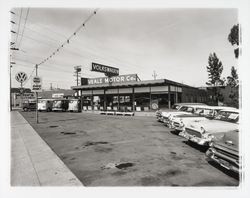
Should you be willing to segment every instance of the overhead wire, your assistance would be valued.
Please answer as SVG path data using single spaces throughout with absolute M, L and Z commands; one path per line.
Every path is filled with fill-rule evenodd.
M 82 29 L 85 25 L 96 13 L 98 9 L 97 9 L 90 15 L 89 16 L 83 23 L 82 25 L 77 28 L 73 34 L 68 37 L 63 44 L 58 47 L 55 51 L 51 53 L 51 55 L 46 58 L 37 65 L 39 65 L 43 64 L 49 60 L 52 60 L 51 58 L 63 47 L 64 47 L 65 44 L 69 44 L 69 41 Z M 55 44 L 50 43 L 46 43 L 42 42 L 30 37 L 26 36 L 25 37 L 32 40 L 43 44 L 48 45 L 55 47 Z M 86 58 L 80 54 L 76 52 L 74 52 L 64 48 L 65 51 L 68 51 L 73 54 L 79 56 L 83 58 Z M 107 59 L 107 57 L 103 57 L 99 55 L 95 54 L 92 52 L 87 51 L 89 53 L 97 57 L 99 57 L 105 60 Z M 29 28 L 30 27 L 26 27 L 26 31 L 27 29 L 36 33 L 44 36 L 44 34 L 42 34 Z M 55 42 L 61 42 L 57 40 L 48 36 L 46 36 L 46 37 Z M 26 23 L 28 19 L 27 20 L 28 12 L 27 10 L 26 16 L 24 20 L 25 20 L 24 27 L 25 28 Z M 113 58 L 117 60 L 115 62 L 120 60 L 116 58 Z M 20 34 L 23 36 L 20 38 L 24 38 L 23 34 Z M 69 45 L 70 48 L 72 48 L 72 45 Z M 21 20 L 22 19 L 22 15 L 20 15 Z M 138 66 L 136 66 L 133 68 L 138 68 Z M 45 29 L 47 29 L 50 31 L 52 31 L 48 28 Z M 129 64 L 131 68 L 131 63 L 129 63 Z M 19 47 L 20 45 L 21 41 L 20 43 L 19 41 Z M 54 32 L 55 33 L 58 35 L 58 33 Z M 66 38 L 64 35 L 62 36 Z M 56 61 L 54 58 L 53 60 Z M 78 49 L 77 49 L 78 51 L 80 50 Z M 54 62 L 53 65 L 55 64 Z M 87 50 L 83 50 L 85 51 Z M 60 66 L 62 66 L 61 64 Z M 20 23 L 19 24 L 20 26 Z
M 18 26 L 16 39 L 15 42 L 15 48 L 17 46 L 18 36 L 20 29 L 21 21 L 22 13 L 23 8 L 22 10 L 22 7 L 20 12 L 21 12 L 20 14 Z
M 115 59 L 111 62 L 116 61 L 114 62 L 119 61 L 119 63 L 123 62 L 127 62 L 126 67 L 135 68 L 139 69 L 138 68 L 138 66 L 133 65 L 129 62 L 122 60 L 119 59 L 115 57 L 112 57 L 112 59 Z M 53 38 L 44 34 L 42 34 L 39 32 L 35 31 L 27 27 L 27 29 L 29 29 L 29 30 L 41 35 L 44 37 L 44 36 L 56 42 L 60 42 L 60 41 Z M 68 50 L 70 49 L 63 49 L 77 56 L 85 58 L 86 57 L 84 57 L 80 54 L 76 52 L 70 51 Z M 98 55 L 88 51 L 88 53 L 89 53 L 93 55 L 101 58 L 105 60 L 107 59 L 106 55 L 105 57 L 101 56 L 98 54 Z M 34 40 L 36 39 L 29 37 L 25 37 L 27 38 L 37 42 L 41 42 L 42 41 Z M 58 35 L 60 33 L 50 30 L 52 29 L 46 28 L 48 30 L 51 32 L 52 32 Z M 90 15 L 86 21 L 90 19 L 91 17 Z M 46 45 L 46 43 L 42 42 L 42 44 Z M 72 48 L 72 45 L 69 45 L 70 48 Z M 51 42 L 50 44 L 47 44 L 51 46 L 52 46 Z M 78 49 L 74 49 L 79 51 L 79 47 Z M 64 37 L 66 38 L 67 37 L 63 35 L 63 37 Z M 130 70 L 126 69 L 124 69 L 128 71 Z M 84 51 L 86 51 L 85 49 Z M 54 43 L 53 44 L 54 46 Z
M 51 56 L 53 56 L 58 52 L 59 52 L 61 48 L 63 48 L 67 43 L 68 45 L 70 41 L 84 26 L 85 28 L 86 23 L 96 14 L 98 9 L 96 9 L 78 28 L 74 31 L 74 33 L 69 36 L 67 40 L 64 41 L 62 45 L 57 48 L 53 53 L 36 65 L 38 66 L 42 64 L 47 61 L 49 61 L 47 60 L 53 57 Z
M 29 9 L 28 7 L 26 14 L 24 25 L 21 35 L 21 37 L 19 43 L 18 49 L 20 49 L 20 48 L 22 41 L 25 29 L 26 23 L 27 23 L 27 19 L 29 14 Z M 21 23 L 22 22 L 18 23 L 21 24 Z

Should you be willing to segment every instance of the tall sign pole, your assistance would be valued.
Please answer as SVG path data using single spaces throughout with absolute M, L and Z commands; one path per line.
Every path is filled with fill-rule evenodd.
M 38 112 L 38 92 L 34 92 L 36 93 L 36 123 L 39 123 Z M 36 75 L 37 77 L 38 75 L 38 67 L 37 63 L 35 67 Z
M 36 98 L 36 123 L 39 123 L 38 110 L 38 92 L 41 92 L 42 90 L 42 81 L 40 77 L 38 75 L 38 65 L 36 65 L 35 68 L 36 76 L 33 77 L 32 82 L 32 91 L 35 92 Z
M 81 73 L 81 66 L 76 66 L 74 67 L 75 71 L 76 72 L 74 72 L 76 77 L 77 85 L 78 87 L 79 83 L 79 76 L 80 78 L 79 74 Z M 77 97 L 79 97 L 79 90 L 77 90 Z
M 27 74 L 23 72 L 18 72 L 15 77 L 15 79 L 19 82 L 21 86 L 20 91 L 21 105 L 20 104 L 21 108 L 23 106 L 22 101 L 23 103 L 23 96 L 22 98 L 23 94 L 23 90 L 24 91 L 23 87 L 23 83 L 27 80 Z
M 10 111 L 12 111 L 12 93 L 11 89 L 12 85 L 11 73 L 12 65 L 10 65 Z
M 21 102 L 21 108 L 23 108 L 23 83 L 21 82 L 20 94 Z

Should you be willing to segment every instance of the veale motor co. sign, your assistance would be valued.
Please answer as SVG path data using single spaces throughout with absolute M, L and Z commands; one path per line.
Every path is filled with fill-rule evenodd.
M 95 78 L 88 79 L 88 85 L 106 84 L 113 83 L 119 83 L 128 82 L 137 81 L 137 74 L 133 74 L 129 75 L 124 75 L 109 77 L 111 78 L 107 77 Z
M 93 61 L 92 66 L 91 72 L 92 71 L 94 71 L 104 73 L 108 76 L 118 76 L 119 74 L 119 69 L 117 68 L 104 65 L 98 63 L 94 63 Z

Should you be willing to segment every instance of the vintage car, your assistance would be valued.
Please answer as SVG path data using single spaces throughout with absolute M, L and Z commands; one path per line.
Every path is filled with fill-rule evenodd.
M 240 112 L 236 109 L 231 109 L 227 110 L 222 110 L 218 112 L 216 116 L 212 119 L 210 119 L 195 121 L 190 122 L 185 126 L 185 130 L 183 133 L 183 137 L 184 137 L 190 141 L 199 144 L 199 145 L 208 146 L 210 142 L 214 139 L 219 138 L 227 132 L 238 129 L 239 113 Z
M 46 112 L 52 111 L 53 99 L 39 99 L 38 102 L 38 111 L 48 111 Z
M 239 146 L 239 130 L 234 130 L 224 134 L 221 139 L 215 140 L 210 142 L 210 147 L 207 151 L 206 154 L 208 162 L 210 160 L 211 160 L 217 163 L 221 166 L 225 168 L 234 172 L 239 173 L 240 167 Z
M 178 110 L 179 111 L 174 112 L 170 112 L 163 114 L 162 112 L 163 121 L 164 125 L 168 127 L 171 127 L 172 120 L 175 116 L 182 115 L 190 115 L 194 113 L 198 107 L 208 106 L 206 105 L 185 105 L 181 106 Z
M 53 101 L 52 110 L 53 111 L 67 111 L 69 106 L 69 100 L 67 99 L 56 99 Z
M 188 105 L 204 105 L 204 103 L 176 103 L 170 108 L 178 110 L 181 106 Z
M 163 111 L 160 109 L 159 108 L 156 112 L 156 117 L 157 121 L 162 122 L 163 122 L 163 116 L 166 117 L 168 117 L 170 113 L 179 111 L 179 110 L 182 106 L 189 105 L 206 105 L 202 103 L 175 103 L 172 107 L 172 109 L 170 109 L 167 111 Z M 181 113 L 183 113 L 182 111 Z
M 34 100 L 28 100 L 24 102 L 22 107 L 23 111 L 32 111 L 36 110 L 36 101 Z
M 185 127 L 185 125 L 189 123 L 189 122 L 203 120 L 210 119 L 216 116 L 218 112 L 218 111 L 223 110 L 231 109 L 235 109 L 236 108 L 221 106 L 198 106 L 193 114 L 188 114 L 178 115 L 174 116 L 170 124 L 170 128 L 172 128 L 179 132 L 184 131 Z M 182 134 L 181 132 L 180 136 Z
M 68 111 L 73 112 L 81 112 L 81 100 L 79 99 L 69 99 L 68 110 Z

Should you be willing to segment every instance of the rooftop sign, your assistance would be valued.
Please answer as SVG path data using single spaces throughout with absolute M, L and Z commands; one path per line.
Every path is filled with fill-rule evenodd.
M 96 63 L 93 62 L 92 65 L 92 67 L 91 71 L 102 72 L 100 73 L 105 73 L 106 76 L 118 76 L 119 74 L 119 69 L 117 68 L 104 65 Z
M 88 85 L 93 85 L 104 84 L 115 83 L 119 83 L 130 82 L 137 81 L 137 74 L 131 74 L 129 75 L 124 75 L 109 77 L 111 78 L 107 77 L 93 78 L 88 79 Z

